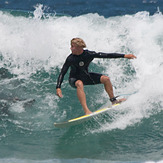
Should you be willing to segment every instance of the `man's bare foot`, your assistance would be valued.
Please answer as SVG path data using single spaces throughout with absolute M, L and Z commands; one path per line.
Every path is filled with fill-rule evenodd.
M 112 105 L 121 103 L 122 102 L 126 101 L 126 99 L 124 98 L 120 99 L 118 99 L 117 101 L 117 99 L 112 102 Z
M 87 115 L 88 115 L 92 113 L 91 111 L 88 111 L 84 114 Z

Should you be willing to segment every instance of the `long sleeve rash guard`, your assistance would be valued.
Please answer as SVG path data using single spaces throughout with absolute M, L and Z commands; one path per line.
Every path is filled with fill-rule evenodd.
M 124 54 L 114 53 L 103 53 L 101 52 L 97 53 L 93 51 L 85 50 L 84 50 L 82 54 L 78 55 L 70 54 L 67 58 L 62 68 L 58 78 L 56 88 L 61 88 L 61 85 L 63 81 L 64 77 L 64 76 L 67 72 L 70 66 L 70 68 L 71 68 L 69 77 L 72 78 L 77 78 L 77 77 L 82 75 L 86 75 L 87 72 L 88 74 L 88 68 L 91 61 L 95 58 L 124 58 Z

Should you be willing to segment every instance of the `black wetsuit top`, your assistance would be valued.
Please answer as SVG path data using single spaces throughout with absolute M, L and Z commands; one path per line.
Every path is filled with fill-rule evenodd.
M 97 53 L 93 51 L 86 50 L 85 49 L 81 55 L 76 55 L 70 54 L 67 58 L 63 66 L 59 75 L 57 83 L 56 88 L 61 88 L 61 85 L 63 81 L 64 77 L 68 70 L 70 66 L 71 67 L 70 76 L 69 74 L 69 79 L 71 78 L 80 79 L 80 78 L 89 76 L 88 67 L 91 61 L 95 58 L 124 58 L 124 54 L 112 53 L 100 53 L 102 52 Z

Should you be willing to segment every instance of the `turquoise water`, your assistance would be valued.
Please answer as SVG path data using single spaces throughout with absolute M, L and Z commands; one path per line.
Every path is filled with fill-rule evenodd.
M 51 163 L 51 162 L 60 163 L 79 162 L 83 163 L 128 162 L 155 162 L 162 163 L 163 159 L 163 88 L 162 84 L 163 78 L 163 47 L 163 32 L 162 28 L 163 24 L 163 15 L 159 11 L 152 15 L 146 11 L 136 12 L 135 14 L 116 16 L 107 18 L 96 13 L 91 13 L 74 17 L 65 15 L 44 15 L 43 9 L 38 6 L 33 14 L 26 13 L 25 15 L 18 11 L 19 16 L 9 12 L 0 11 L 0 91 L 0 162 L 5 163 L 17 163 L 21 162 L 26 163 L 32 162 Z M 108 52 L 132 53 L 137 56 L 137 60 L 113 59 L 95 59 L 90 66 L 90 71 L 106 74 L 110 77 L 113 84 L 115 95 L 135 93 L 127 97 L 126 103 L 122 104 L 120 109 L 87 123 L 64 129 L 58 129 L 54 127 L 53 123 L 67 120 L 84 114 L 76 96 L 76 90 L 70 87 L 68 83 L 68 73 L 65 77 L 62 87 L 64 97 L 60 100 L 55 94 L 55 88 L 58 75 L 66 57 L 70 54 L 70 40 L 74 37 L 80 37 L 84 39 L 89 50 Z M 85 89 L 89 108 L 93 111 L 101 107 L 106 104 L 110 105 L 107 95 L 104 91 L 102 85 L 86 86 Z

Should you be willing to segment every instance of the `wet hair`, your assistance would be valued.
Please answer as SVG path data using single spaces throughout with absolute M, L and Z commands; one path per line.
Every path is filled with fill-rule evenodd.
M 85 48 L 86 46 L 85 42 L 80 38 L 73 38 L 71 41 L 71 45 L 73 43 L 80 47 Z

